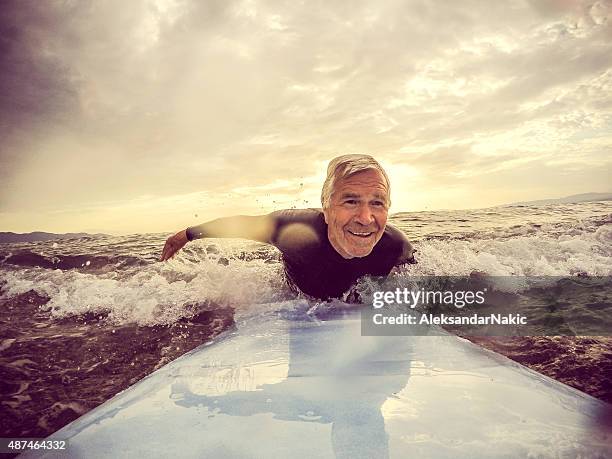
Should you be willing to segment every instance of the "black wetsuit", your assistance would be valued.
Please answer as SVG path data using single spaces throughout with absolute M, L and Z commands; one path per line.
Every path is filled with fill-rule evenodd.
M 365 275 L 378 276 L 387 276 L 393 267 L 406 263 L 415 263 L 412 248 L 404 233 L 387 223 L 383 235 L 370 254 L 364 257 L 345 259 L 332 247 L 327 235 L 328 228 L 322 211 L 318 209 L 302 209 L 300 210 L 285 210 L 273 212 L 275 230 L 269 242 L 281 251 L 287 276 L 292 283 L 303 292 L 313 297 L 324 299 L 341 297 L 359 278 Z

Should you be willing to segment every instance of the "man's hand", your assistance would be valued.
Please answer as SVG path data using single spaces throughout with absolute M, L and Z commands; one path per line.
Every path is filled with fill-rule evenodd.
M 160 261 L 165 261 L 172 257 L 177 252 L 189 242 L 186 234 L 186 230 L 182 230 L 174 235 L 169 237 L 166 241 L 165 245 L 163 249 Z

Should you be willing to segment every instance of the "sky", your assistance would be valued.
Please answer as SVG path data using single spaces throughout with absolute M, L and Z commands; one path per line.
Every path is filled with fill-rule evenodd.
M 174 231 L 221 216 L 264 213 L 288 207 L 320 207 L 320 191 L 328 160 L 343 153 L 369 153 L 378 159 L 390 175 L 393 205 L 390 212 L 479 208 L 512 202 L 558 197 L 587 192 L 609 192 L 612 185 L 612 0 L 470 1 L 233 1 L 229 0 L 67 1 L 3 1 L 0 17 L 0 231 L 103 232 L 115 234 Z

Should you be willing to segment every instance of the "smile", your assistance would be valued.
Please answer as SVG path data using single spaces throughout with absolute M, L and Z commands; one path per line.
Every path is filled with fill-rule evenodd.
M 350 234 L 358 237 L 365 238 L 366 238 L 375 233 L 373 232 L 355 232 L 348 230 L 347 230 Z

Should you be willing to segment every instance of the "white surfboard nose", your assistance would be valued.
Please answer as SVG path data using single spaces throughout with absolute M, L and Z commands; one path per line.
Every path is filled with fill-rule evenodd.
M 600 401 L 455 336 L 361 337 L 358 316 L 334 318 L 325 321 L 278 319 L 261 316 L 212 346 L 202 347 L 174 361 L 51 436 L 69 441 L 67 455 L 38 451 L 24 457 L 215 457 L 417 457 L 421 458 L 462 457 L 477 458 L 518 457 L 612 457 L 612 449 L 604 421 L 611 407 Z

